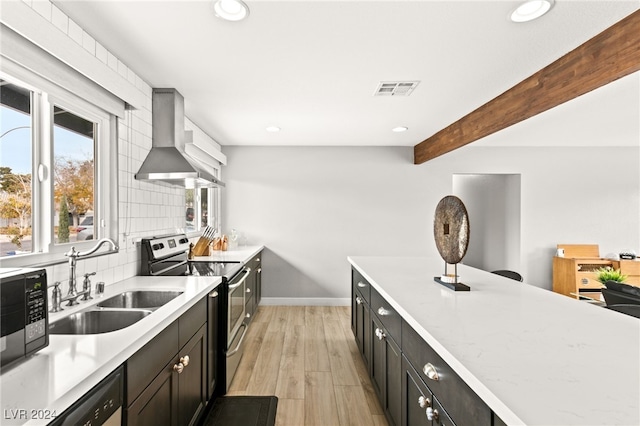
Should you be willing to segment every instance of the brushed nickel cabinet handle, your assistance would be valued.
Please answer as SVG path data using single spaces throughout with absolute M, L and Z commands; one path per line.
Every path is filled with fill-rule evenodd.
M 391 315 L 392 311 L 388 310 L 383 307 L 380 307 L 377 311 L 378 315 L 383 316 L 387 316 Z
M 428 363 L 423 367 L 423 371 L 426 376 L 430 379 L 435 381 L 439 381 L 439 375 L 434 365 L 430 363 Z
M 375 333 L 379 340 L 384 340 L 382 339 L 386 338 L 386 334 L 379 328 L 376 328 Z
M 360 288 L 365 288 L 367 285 L 361 281 L 357 283 L 357 286 Z
M 182 373 L 184 369 L 184 365 L 182 363 L 178 363 L 173 365 L 173 371 L 175 371 L 179 374 L 181 374 Z
M 421 395 L 418 399 L 418 405 L 421 407 L 419 408 L 424 408 L 431 407 L 431 403 L 430 399 Z
M 190 359 L 188 355 L 184 355 L 186 356 L 180 358 L 180 363 L 185 367 L 187 367 L 189 365 Z
M 359 305 L 362 304 L 362 299 L 360 297 L 356 297 L 356 299 L 355 299 L 357 304 Z

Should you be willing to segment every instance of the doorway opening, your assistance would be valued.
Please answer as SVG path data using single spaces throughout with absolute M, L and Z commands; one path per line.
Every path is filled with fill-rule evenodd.
M 511 270 L 522 273 L 520 256 L 521 248 L 521 174 L 454 174 L 452 183 L 453 193 L 463 201 L 469 214 L 470 228 L 469 245 L 465 256 L 462 262 L 467 265 L 488 271 L 503 269 Z

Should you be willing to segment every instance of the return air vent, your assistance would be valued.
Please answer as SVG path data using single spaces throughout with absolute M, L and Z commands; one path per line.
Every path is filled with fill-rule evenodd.
M 417 81 L 385 81 L 380 83 L 373 96 L 409 96 L 417 86 L 421 82 Z

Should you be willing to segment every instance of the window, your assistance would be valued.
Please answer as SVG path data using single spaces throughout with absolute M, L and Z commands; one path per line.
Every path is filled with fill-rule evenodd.
M 187 232 L 198 231 L 208 226 L 213 227 L 220 231 L 218 228 L 219 224 L 217 219 L 219 215 L 218 209 L 219 203 L 218 199 L 219 195 L 219 188 L 198 188 L 196 189 L 185 189 L 185 196 L 186 219 L 185 226 Z
M 72 94 L 49 83 L 40 85 L 41 81 L 25 72 L 20 79 L 0 73 L 0 238 L 0 257 L 7 266 L 21 266 L 39 263 L 54 263 L 65 259 L 63 255 L 72 243 L 79 250 L 92 246 L 91 240 L 107 237 L 117 240 L 117 213 L 112 206 L 117 205 L 116 156 L 116 117 Z

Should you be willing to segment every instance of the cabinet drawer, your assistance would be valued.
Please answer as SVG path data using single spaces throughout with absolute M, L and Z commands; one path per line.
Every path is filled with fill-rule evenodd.
M 164 330 L 127 360 L 126 364 L 127 378 L 126 383 L 127 391 L 126 395 L 127 401 L 126 406 L 130 405 L 154 379 L 158 374 L 176 354 L 178 347 L 178 320 L 176 320 Z
M 370 303 L 370 289 L 371 287 L 368 281 L 356 270 L 352 268 L 352 282 L 354 287 L 360 294 L 369 305 Z
M 400 316 L 382 296 L 373 288 L 371 288 L 371 302 L 370 306 L 372 311 L 380 320 L 387 330 L 389 335 L 400 345 L 401 343 L 401 325 L 402 321 Z
M 261 262 L 262 252 L 260 252 L 247 262 L 246 265 L 252 269 L 252 271 L 259 269 L 261 266 Z
M 402 351 L 434 395 L 444 406 L 446 411 L 457 424 L 464 425 L 469 424 L 490 426 L 492 415 L 490 408 L 468 386 L 416 332 L 406 323 L 402 321 Z M 425 374 L 424 369 L 429 363 L 438 375 L 438 380 L 431 379 Z
M 178 348 L 183 347 L 207 320 L 207 315 L 206 296 L 193 306 L 179 318 L 179 344 Z

